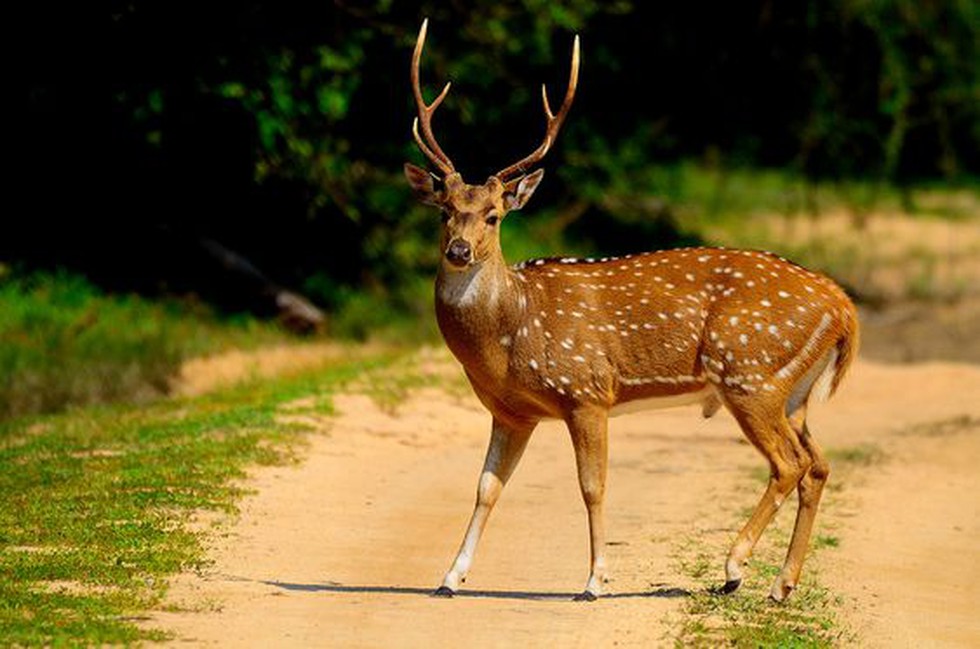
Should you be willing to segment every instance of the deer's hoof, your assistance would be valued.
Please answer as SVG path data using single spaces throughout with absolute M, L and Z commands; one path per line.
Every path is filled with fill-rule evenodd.
M 449 586 L 442 585 L 433 592 L 432 597 L 451 598 L 455 595 L 455 591 L 448 587 Z
M 711 589 L 711 593 L 718 595 L 727 595 L 736 591 L 741 586 L 741 579 L 732 579 L 727 581 L 721 586 Z
M 573 597 L 573 601 L 580 602 L 591 602 L 597 600 L 597 595 L 590 591 L 586 590 L 578 594 Z
M 770 598 L 777 603 L 782 603 L 791 593 L 795 589 L 795 584 L 789 583 L 783 580 L 781 576 L 775 580 L 770 592 Z

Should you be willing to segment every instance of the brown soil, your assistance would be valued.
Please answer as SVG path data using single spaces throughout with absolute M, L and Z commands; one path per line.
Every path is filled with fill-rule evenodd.
M 894 303 L 876 308 L 861 308 L 862 342 L 862 353 L 866 358 L 890 362 L 909 363 L 933 360 L 945 360 L 980 364 L 980 294 L 948 302 L 918 302 L 910 301 Z
M 366 355 L 371 353 L 370 347 L 355 348 L 351 346 L 328 342 L 303 344 L 272 346 L 249 351 L 236 350 L 191 360 L 184 364 L 170 391 L 174 396 L 195 396 L 247 381 L 287 376 L 359 354 Z
M 672 644 L 686 600 L 677 590 L 697 587 L 677 562 L 692 540 L 709 550 L 721 579 L 725 545 L 742 521 L 737 511 L 754 505 L 762 485 L 747 478 L 748 470 L 763 463 L 725 415 L 704 422 L 693 407 L 616 418 L 611 427 L 610 480 L 607 507 L 610 571 L 609 596 L 589 605 L 566 601 L 585 584 L 588 551 L 585 515 L 578 493 L 570 441 L 558 423 L 540 427 L 490 522 L 463 594 L 449 601 L 428 597 L 452 559 L 471 508 L 475 484 L 488 436 L 489 417 L 473 397 L 456 397 L 430 387 L 415 394 L 391 414 L 361 395 L 337 398 L 339 416 L 321 421 L 302 464 L 256 470 L 249 482 L 256 492 L 243 502 L 241 516 L 213 536 L 213 565 L 200 574 L 184 574 L 172 585 L 169 612 L 153 612 L 151 625 L 173 631 L 179 642 L 222 645 L 367 647 L 454 646 L 646 646 Z M 830 590 L 843 596 L 842 615 L 862 646 L 980 646 L 980 499 L 980 397 L 980 368 L 953 364 L 889 366 L 863 360 L 833 402 L 815 406 L 810 419 L 815 435 L 828 450 L 861 448 L 881 451 L 839 462 L 815 533 L 839 537 L 839 547 L 823 549 L 810 561 Z M 452 362 L 440 353 L 430 363 L 444 368 Z

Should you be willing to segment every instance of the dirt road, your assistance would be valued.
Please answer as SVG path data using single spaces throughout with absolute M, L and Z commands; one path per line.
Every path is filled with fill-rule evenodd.
M 149 624 L 175 632 L 179 642 L 233 646 L 409 647 L 418 646 L 655 646 L 673 644 L 688 590 L 699 586 L 679 568 L 678 555 L 693 542 L 712 549 L 717 580 L 722 580 L 723 549 L 763 489 L 749 471 L 764 464 L 725 415 L 704 422 L 693 407 L 637 414 L 613 420 L 607 512 L 610 571 L 609 596 L 590 604 L 568 602 L 587 577 L 587 530 L 568 436 L 559 424 L 541 425 L 491 519 L 463 594 L 451 600 L 428 597 L 451 561 L 467 521 L 488 435 L 489 417 L 475 400 L 428 388 L 388 415 L 363 395 L 337 398 L 339 416 L 321 421 L 300 465 L 256 470 L 240 517 L 213 541 L 214 565 L 200 575 L 183 575 L 173 586 L 170 603 L 193 611 L 155 612 Z M 980 646 L 980 408 L 980 368 L 947 364 L 888 366 L 859 361 L 838 397 L 813 409 L 810 426 L 821 443 L 851 466 L 830 476 L 837 483 L 817 521 L 817 534 L 832 532 L 839 543 L 813 557 L 823 583 L 844 598 L 840 613 L 862 646 Z M 787 504 L 779 519 L 791 519 L 795 503 Z

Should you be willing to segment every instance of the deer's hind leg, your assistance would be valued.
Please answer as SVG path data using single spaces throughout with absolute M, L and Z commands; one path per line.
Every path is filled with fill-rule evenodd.
M 742 569 L 763 532 L 785 500 L 810 470 L 811 456 L 800 440 L 783 411 L 782 404 L 768 403 L 741 404 L 735 398 L 725 400 L 749 441 L 763 454 L 770 466 L 770 475 L 767 487 L 749 519 L 737 536 L 726 561 L 726 583 L 719 590 L 723 593 L 731 593 L 739 587 L 743 578 Z
M 810 462 L 808 469 L 801 479 L 797 487 L 799 502 L 796 521 L 787 555 L 782 570 L 773 583 L 770 595 L 775 601 L 783 601 L 792 591 L 798 583 L 808 547 L 815 517 L 823 489 L 829 475 L 830 467 L 820 448 L 810 434 L 806 422 L 806 406 L 804 405 L 789 417 L 789 421 L 802 446 L 809 456 Z

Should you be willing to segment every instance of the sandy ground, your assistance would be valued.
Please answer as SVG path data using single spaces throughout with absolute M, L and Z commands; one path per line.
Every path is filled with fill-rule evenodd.
M 195 396 L 230 386 L 243 381 L 276 377 L 285 377 L 342 359 L 350 359 L 352 354 L 370 355 L 372 347 L 364 346 L 359 348 L 331 342 L 318 342 L 299 345 L 286 345 L 263 347 L 252 350 L 233 350 L 217 355 L 193 359 L 184 363 L 170 391 L 175 396 Z
M 241 515 L 212 538 L 213 565 L 200 574 L 185 574 L 174 581 L 167 611 L 154 612 L 148 624 L 175 632 L 178 643 L 232 646 L 408 647 L 420 646 L 656 646 L 673 644 L 687 590 L 696 586 L 677 564 L 685 544 L 702 543 L 713 552 L 720 581 L 725 546 L 743 520 L 736 512 L 755 504 L 762 484 L 746 477 L 750 468 L 764 465 L 726 415 L 705 422 L 692 407 L 619 417 L 612 422 L 607 517 L 611 579 L 606 597 L 588 605 L 567 600 L 584 585 L 587 574 L 587 530 L 568 436 L 559 424 L 541 425 L 491 519 L 463 594 L 450 600 L 428 597 L 452 559 L 471 509 L 476 480 L 488 437 L 489 417 L 472 397 L 453 396 L 431 387 L 415 394 L 392 415 L 361 395 L 337 398 L 339 416 L 321 421 L 301 464 L 256 470 L 249 482 L 256 492 L 243 502 Z M 952 363 L 893 366 L 861 361 L 835 400 L 813 407 L 810 427 L 827 450 L 871 445 L 882 452 L 882 460 L 830 476 L 837 483 L 818 519 L 816 534 L 833 533 L 841 543 L 814 556 L 821 582 L 845 598 L 841 613 L 862 647 L 980 646 L 980 428 L 980 368 Z

